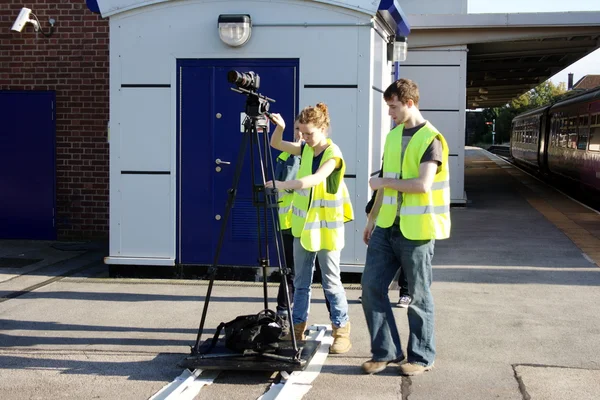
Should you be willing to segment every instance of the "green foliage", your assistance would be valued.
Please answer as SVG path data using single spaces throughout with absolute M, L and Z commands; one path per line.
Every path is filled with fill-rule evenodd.
M 556 101 L 566 93 L 566 86 L 563 81 L 557 85 L 548 80 L 533 89 L 514 99 L 509 103 L 501 107 L 489 108 L 482 110 L 486 121 L 491 121 L 496 120 L 496 127 L 495 143 L 501 143 L 509 142 L 510 137 L 510 131 L 513 117 L 532 109 L 548 105 Z M 477 134 L 483 142 L 484 136 L 487 140 L 486 134 L 492 131 L 491 125 L 486 125 L 487 129 Z

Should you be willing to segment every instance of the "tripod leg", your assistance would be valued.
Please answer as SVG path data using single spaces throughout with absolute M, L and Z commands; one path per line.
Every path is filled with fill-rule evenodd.
M 268 230 L 266 214 L 266 192 L 264 188 L 264 184 L 266 180 L 260 140 L 259 139 L 255 121 L 253 120 L 249 128 L 252 140 L 251 150 L 252 180 L 252 185 L 254 189 L 254 204 L 256 208 L 257 222 L 257 226 L 258 266 L 262 268 L 263 284 L 263 308 L 268 310 L 267 269 L 269 262 L 269 253 Z M 255 146 L 257 151 L 260 170 L 260 184 L 257 186 L 255 159 Z M 262 230 L 261 217 L 264 217 L 264 231 Z
M 206 296 L 204 301 L 204 305 L 199 328 L 195 344 L 192 350 L 192 354 L 198 354 L 201 338 L 203 331 L 211 295 L 215 276 L 220 255 L 227 227 L 228 219 L 229 219 L 237 191 L 243 167 L 243 163 L 248 140 L 248 135 L 244 134 L 242 140 L 239 151 L 235 173 L 232 186 L 228 192 L 228 199 L 226 204 L 226 208 L 222 222 L 218 242 L 215 251 L 215 255 L 212 266 L 209 270 L 210 281 L 208 287 Z
M 292 344 L 295 354 L 295 359 L 300 360 L 300 350 L 298 349 L 297 340 L 293 326 L 291 303 L 287 277 L 290 272 L 287 265 L 283 252 L 284 242 L 279 219 L 279 201 L 277 193 L 265 196 L 267 209 L 271 209 L 271 218 L 274 229 L 275 244 L 278 261 L 278 265 L 281 278 L 281 283 L 284 288 L 284 295 L 286 299 L 288 318 L 288 322 L 290 325 L 290 332 L 292 340 Z M 267 169 L 270 166 L 271 176 L 274 176 L 274 169 L 272 152 L 271 148 L 267 142 L 267 135 L 265 135 L 266 160 Z

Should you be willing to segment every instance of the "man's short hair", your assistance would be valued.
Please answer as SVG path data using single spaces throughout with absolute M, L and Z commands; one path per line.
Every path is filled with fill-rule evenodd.
M 404 104 L 406 104 L 408 100 L 413 100 L 414 104 L 418 106 L 419 100 L 419 90 L 417 85 L 413 80 L 407 79 L 402 78 L 392 83 L 384 92 L 383 96 L 386 101 L 392 100 L 393 96 L 397 96 L 398 100 Z

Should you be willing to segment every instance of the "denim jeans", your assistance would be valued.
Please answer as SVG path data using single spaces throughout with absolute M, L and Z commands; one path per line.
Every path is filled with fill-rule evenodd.
M 348 305 L 345 290 L 341 282 L 340 259 L 340 251 L 333 251 L 323 250 L 316 252 L 310 252 L 303 248 L 298 237 L 294 239 L 294 262 L 295 266 L 294 287 L 295 288 L 292 318 L 294 324 L 302 323 L 307 321 L 310 307 L 311 291 L 311 287 L 315 265 L 315 261 L 318 256 L 322 277 L 322 283 L 326 299 L 330 304 L 330 317 L 332 324 L 338 327 L 343 327 L 349 319 L 348 314 Z
M 371 338 L 372 359 L 376 361 L 387 361 L 404 358 L 399 335 L 388 295 L 388 288 L 400 264 L 405 274 L 412 301 L 408 307 L 409 336 L 407 350 L 407 362 L 428 366 L 433 364 L 435 356 L 434 315 L 434 305 L 430 287 L 432 279 L 432 270 L 431 263 L 434 252 L 434 240 L 417 241 L 405 239 L 396 222 L 391 228 L 376 227 L 369 241 L 365 267 L 362 278 L 362 304 Z
M 294 236 L 293 238 L 290 228 L 289 232 L 285 231 L 283 233 L 283 246 L 286 265 L 291 271 L 291 273 L 287 275 L 287 283 L 289 298 L 293 305 L 294 293 L 294 285 L 293 281 L 294 277 Z M 284 286 L 283 282 L 280 282 L 277 297 L 277 303 L 276 310 L 281 313 L 287 311 L 287 305 Z M 318 274 L 317 278 L 322 281 L 320 267 L 318 259 L 315 262 L 315 270 Z M 328 312 L 330 313 L 330 303 L 326 297 L 325 301 Z

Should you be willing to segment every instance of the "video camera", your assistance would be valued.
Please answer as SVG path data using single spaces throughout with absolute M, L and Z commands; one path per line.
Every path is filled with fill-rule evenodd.
M 276 102 L 274 100 L 262 95 L 257 92 L 260 86 L 260 76 L 256 73 L 252 71 L 245 73 L 232 70 L 228 72 L 227 77 L 228 82 L 235 84 L 237 88 L 231 88 L 231 90 L 248 95 L 245 112 L 247 116 L 256 119 L 261 119 L 260 126 L 267 125 L 266 117 L 263 115 L 267 114 L 270 106 L 269 102 Z

